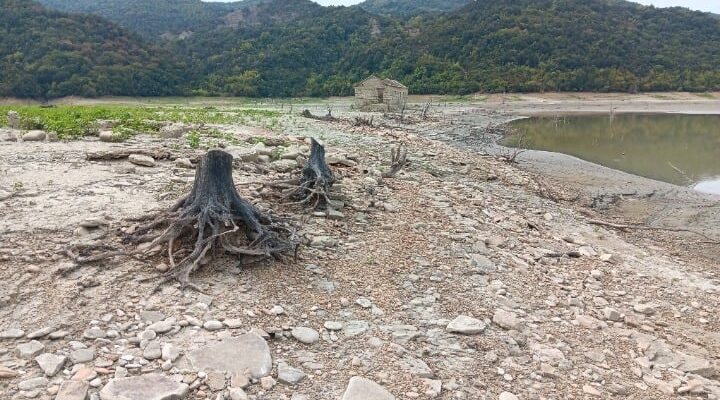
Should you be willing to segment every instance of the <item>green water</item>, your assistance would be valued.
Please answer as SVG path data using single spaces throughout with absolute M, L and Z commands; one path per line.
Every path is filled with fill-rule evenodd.
M 612 118 L 608 115 L 595 116 L 538 117 L 512 122 L 517 134 L 505 141 L 509 145 L 516 145 L 519 137 L 523 137 L 522 147 L 568 154 L 598 164 L 637 175 L 684 186 L 690 186 L 704 192 L 720 194 L 720 115 L 635 114 L 616 114 Z

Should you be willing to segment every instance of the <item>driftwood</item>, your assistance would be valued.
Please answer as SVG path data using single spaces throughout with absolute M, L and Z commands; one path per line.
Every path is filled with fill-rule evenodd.
M 643 225 L 632 225 L 612 223 L 599 220 L 589 219 L 588 224 L 607 227 L 623 231 L 636 230 L 641 230 L 660 231 L 680 233 L 688 233 L 700 236 L 706 239 L 709 243 L 716 244 L 720 243 L 719 241 L 701 232 L 689 229 L 681 228 L 672 228 L 654 227 Z
M 91 152 L 87 153 L 86 158 L 89 161 L 107 161 L 124 159 L 129 157 L 130 155 L 135 154 L 149 156 L 157 160 L 173 159 L 173 153 L 166 149 L 157 148 L 155 149 L 121 149 L 101 151 Z
M 295 251 L 296 245 L 290 227 L 273 219 L 270 215 L 261 212 L 236 192 L 232 177 L 233 156 L 221 150 L 211 150 L 199 160 L 196 170 L 195 182 L 191 192 L 168 210 L 148 217 L 150 221 L 125 237 L 124 242 L 130 245 L 142 245 L 149 251 L 159 247 L 165 249 L 171 268 L 158 286 L 177 279 L 183 287 L 197 288 L 190 281 L 190 274 L 198 269 L 202 260 L 215 248 L 236 256 L 245 264 L 269 258 L 277 258 Z M 103 253 L 95 254 L 68 250 L 68 255 L 79 264 L 92 262 L 120 255 L 136 255 L 144 252 L 137 250 L 127 252 L 108 249 Z
M 407 160 L 407 149 L 404 143 L 400 143 L 397 147 L 391 149 L 391 165 L 389 170 L 382 173 L 382 178 L 391 178 L 396 176 L 405 166 L 409 164 Z
M 332 122 L 333 121 L 337 121 L 338 119 L 332 116 L 332 112 L 330 108 L 329 107 L 328 112 L 325 116 L 318 116 L 313 114 L 307 109 L 304 110 L 301 114 L 302 117 L 316 120 Z

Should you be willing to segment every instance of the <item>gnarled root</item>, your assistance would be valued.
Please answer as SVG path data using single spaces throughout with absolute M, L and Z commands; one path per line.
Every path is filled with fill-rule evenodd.
M 270 215 L 262 213 L 237 193 L 232 178 L 232 155 L 220 150 L 211 150 L 201 158 L 197 166 L 194 186 L 190 194 L 180 200 L 166 212 L 159 215 L 123 239 L 126 244 L 140 245 L 149 251 L 159 247 L 167 252 L 170 268 L 159 286 L 176 279 L 184 287 L 196 288 L 190 281 L 190 275 L 199 268 L 201 262 L 214 248 L 238 256 L 244 264 L 270 258 L 277 258 L 295 251 L 296 245 L 291 228 L 288 223 L 273 220 Z M 153 233 L 161 229 L 161 234 Z
M 311 139 L 311 149 L 310 156 L 308 161 L 303 169 L 302 176 L 298 179 L 280 182 L 271 184 L 272 186 L 284 189 L 283 193 L 283 197 L 291 200 L 293 204 L 310 205 L 314 209 L 330 207 L 332 203 L 330 197 L 331 188 L 335 182 L 335 177 L 325 160 L 325 148 L 314 139 Z

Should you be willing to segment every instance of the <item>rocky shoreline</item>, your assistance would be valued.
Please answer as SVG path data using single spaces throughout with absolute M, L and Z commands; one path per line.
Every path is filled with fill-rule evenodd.
M 349 112 L 336 112 L 348 121 L 312 121 L 293 115 L 283 116 L 281 133 L 242 126 L 217 126 L 237 138 L 235 180 L 241 194 L 263 209 L 272 209 L 302 222 L 303 248 L 297 261 L 240 268 L 230 257 L 213 258 L 195 277 L 204 294 L 168 286 L 153 294 L 160 271 L 168 269 L 161 255 L 147 259 L 124 258 L 76 269 L 63 250 L 76 241 L 113 241 L 113 232 L 133 226 L 128 218 L 166 207 L 193 180 L 192 160 L 196 151 L 187 147 L 183 138 L 136 137 L 125 143 L 104 143 L 95 137 L 71 142 L 0 142 L 0 162 L 7 178 L 2 185 L 12 195 L 1 200 L 3 242 L 0 246 L 0 373 L 0 392 L 7 399 L 104 400 L 190 399 L 325 400 L 411 399 L 650 398 L 720 398 L 718 375 L 718 278 L 715 266 L 628 238 L 623 234 L 591 224 L 574 199 L 577 190 L 574 186 L 548 182 L 531 173 L 448 140 L 450 134 L 467 128 L 457 115 L 473 117 L 472 127 L 496 117 L 489 110 L 461 109 L 410 124 L 379 116 L 375 127 L 352 126 Z M 346 202 L 341 216 L 309 213 L 268 201 L 256 181 L 281 179 L 298 169 L 309 136 L 324 140 Z M 89 153 L 162 149 L 173 156 L 135 164 L 130 159 L 90 160 Z M 394 179 L 382 179 L 391 147 L 400 141 L 408 145 L 411 164 Z M 260 157 L 295 152 L 296 160 Z M 14 182 L 22 182 L 22 189 L 13 191 Z M 265 145 L 250 143 L 260 137 Z

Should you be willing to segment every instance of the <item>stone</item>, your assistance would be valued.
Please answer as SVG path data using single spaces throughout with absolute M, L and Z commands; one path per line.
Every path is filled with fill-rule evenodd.
M 129 162 L 138 166 L 153 167 L 155 166 L 155 161 L 152 157 L 144 155 L 138 154 L 131 154 L 128 158 Z
M 168 332 L 173 329 L 174 321 L 164 320 L 163 321 L 159 321 L 152 324 L 147 327 L 147 329 L 155 331 L 157 333 L 164 333 Z
M 21 344 L 17 346 L 16 351 L 17 356 L 24 359 L 30 359 L 40 354 L 44 350 L 45 346 L 39 341 L 33 340 L 33 341 L 26 343 Z
M 239 388 L 230 388 L 228 391 L 231 400 L 248 400 L 249 398 L 248 396 L 243 389 Z
M 106 337 L 106 332 L 100 328 L 94 327 L 84 331 L 83 337 L 86 339 L 92 340 Z
M 682 364 L 676 368 L 682 371 L 694 374 L 710 379 L 716 375 L 716 371 L 710 361 L 705 359 L 693 356 L 682 354 L 679 355 L 682 360 Z
M 641 314 L 648 315 L 652 315 L 656 313 L 656 306 L 652 304 L 645 303 L 641 303 L 633 306 L 634 311 Z
M 207 377 L 206 383 L 212 392 L 216 392 L 225 389 L 226 385 L 226 377 L 224 372 L 210 371 L 212 372 L 208 372 Z
M 21 390 L 32 390 L 38 388 L 47 386 L 49 384 L 49 380 L 45 377 L 36 377 L 29 379 L 25 380 L 18 383 L 18 388 Z
M 217 320 L 210 320 L 208 321 L 207 321 L 203 324 L 203 328 L 209 331 L 213 331 L 222 329 L 223 327 L 223 323 Z
M 587 384 L 583 386 L 583 392 L 591 396 L 601 397 L 603 395 L 602 394 L 599 390 L 594 387 L 590 385 Z
M 275 171 L 283 173 L 292 171 L 298 167 L 298 163 L 293 160 L 279 160 L 271 163 L 269 167 Z
M 254 148 L 247 148 L 235 146 L 230 146 L 225 148 L 225 151 L 229 153 L 236 159 L 245 162 L 254 162 L 258 160 L 259 152 Z
M 502 328 L 509 330 L 519 330 L 521 326 L 521 321 L 517 317 L 516 313 L 509 312 L 501 309 L 497 309 L 493 317 L 493 322 Z
M 19 373 L 9 368 L 0 365 L 0 379 L 9 379 L 14 378 L 20 375 Z
M 244 322 L 240 319 L 225 319 L 224 321 L 223 319 L 223 324 L 227 327 L 231 329 L 236 329 L 242 327 L 243 323 Z
M 230 386 L 244 389 L 250 385 L 250 379 L 243 373 L 234 373 L 236 374 L 232 374 L 231 379 Z
M 55 329 L 52 327 L 46 327 L 30 333 L 27 336 L 28 339 L 35 339 L 44 337 L 48 335 L 54 331 Z
M 324 327 L 328 330 L 335 331 L 342 330 L 343 326 L 343 322 L 333 321 L 327 321 L 324 323 Z
M 364 297 L 361 297 L 356 300 L 356 303 L 362 307 L 363 308 L 371 308 L 372 306 L 372 302 L 368 299 Z
M 21 338 L 25 336 L 25 332 L 21 329 L 15 328 L 13 328 L 0 332 L 0 340 L 12 339 L 16 339 Z
M 53 354 L 49 353 L 45 353 L 35 357 L 35 360 L 40 367 L 42 369 L 46 376 L 51 377 L 55 376 L 62 368 L 67 359 L 67 356 L 60 356 Z
M 369 324 L 365 321 L 350 321 L 346 323 L 343 328 L 343 331 L 346 336 L 351 337 L 359 335 L 365 332 L 369 329 Z
M 154 373 L 124 378 L 117 378 L 110 380 L 100 392 L 100 396 L 102 400 L 178 400 L 183 399 L 187 396 L 189 387 L 185 383 L 180 383 L 169 377 L 161 374 Z
M 167 139 L 176 138 L 180 138 L 186 133 L 192 130 L 192 127 L 185 125 L 181 123 L 171 123 L 171 124 L 164 126 L 160 128 L 159 133 L 160 137 Z
M 343 213 L 332 208 L 328 208 L 326 211 L 326 217 L 331 220 L 342 220 L 346 217 Z
M 271 376 L 267 376 L 260 379 L 260 381 L 261 387 L 265 390 L 269 390 L 273 388 L 276 384 L 277 383 L 274 378 L 270 377 Z
M 284 311 L 283 307 L 279 306 L 280 305 L 276 305 L 272 307 L 269 312 L 272 315 L 279 315 L 284 314 L 285 311 Z
M 112 131 L 101 131 L 99 134 L 99 140 L 102 142 L 113 142 L 114 140 L 114 136 Z
M 161 351 L 161 359 L 173 362 L 180 356 L 180 352 L 178 348 L 174 345 L 170 343 L 165 343 L 167 344 L 163 344 Z
M 248 333 L 243 335 L 226 339 L 221 342 L 205 346 L 189 352 L 187 356 L 193 367 L 199 370 L 210 370 L 241 374 L 248 370 L 253 378 L 258 379 L 269 375 L 272 369 L 272 360 L 268 343 L 261 337 L 254 333 Z
M 143 357 L 148 360 L 153 360 L 160 359 L 162 355 L 162 351 L 161 344 L 157 341 L 150 341 L 147 345 L 143 351 Z
M 498 271 L 498 267 L 490 259 L 483 255 L 479 254 L 471 254 L 470 257 L 470 265 L 476 269 L 478 273 L 482 275 Z
M 504 392 L 503 392 L 499 395 L 498 400 L 519 400 L 519 398 L 514 394 L 506 391 Z
M 195 169 L 195 167 L 192 163 L 190 159 L 186 158 L 176 158 L 175 163 L 176 167 L 180 168 L 189 169 Z
M 45 132 L 40 130 L 31 130 L 26 133 L 22 136 L 22 140 L 25 141 L 43 141 L 45 140 L 47 136 Z
M 89 362 L 93 360 L 95 356 L 94 351 L 90 349 L 78 349 L 70 352 L 70 360 L 75 364 Z
M 306 374 L 302 370 L 295 368 L 289 366 L 285 364 L 280 364 L 278 367 L 278 381 L 290 385 L 296 385 L 305 378 Z
M 606 320 L 617 322 L 622 321 L 622 316 L 620 312 L 613 308 L 607 307 L 603 310 L 603 314 Z
M 395 400 L 395 397 L 383 387 L 369 379 L 356 376 L 351 378 L 341 400 Z
M 454 333 L 458 333 L 471 335 L 476 334 L 483 332 L 486 328 L 486 324 L 479 319 L 473 318 L 468 316 L 460 315 L 448 324 L 446 328 L 447 332 Z
M 54 400 L 87 400 L 88 396 L 89 385 L 86 382 L 77 380 L 69 380 L 63 382 L 60 387 Z
M 311 328 L 303 327 L 295 327 L 291 332 L 292 336 L 299 341 L 306 344 L 311 344 L 316 343 L 319 339 L 319 333 L 315 330 Z
M 421 378 L 433 378 L 434 374 L 428 365 L 421 359 L 409 356 L 405 356 L 401 361 L 401 363 L 405 369 L 411 373 L 414 376 Z

